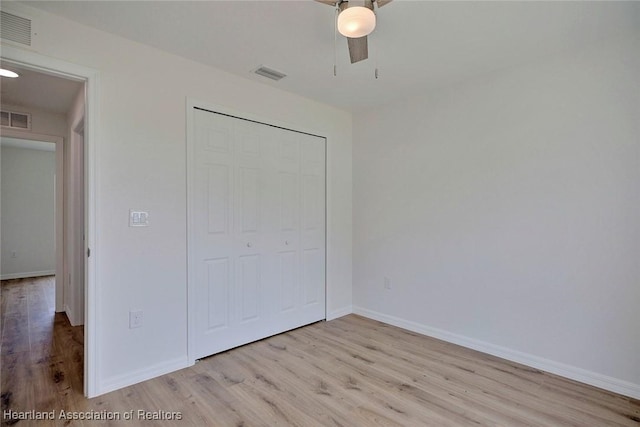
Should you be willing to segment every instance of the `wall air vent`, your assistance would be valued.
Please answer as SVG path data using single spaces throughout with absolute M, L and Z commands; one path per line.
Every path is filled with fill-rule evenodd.
M 0 38 L 27 46 L 31 46 L 31 34 L 32 36 L 31 20 L 29 19 L 12 14 L 5 11 L 1 11 L 0 22 Z
M 10 128 L 26 130 L 31 130 L 31 114 L 27 113 L 14 112 L 6 111 L 1 111 L 0 114 L 1 126 Z
M 254 73 L 270 79 L 276 81 L 278 81 L 287 76 L 283 73 L 278 71 L 264 66 L 261 66 L 255 70 Z

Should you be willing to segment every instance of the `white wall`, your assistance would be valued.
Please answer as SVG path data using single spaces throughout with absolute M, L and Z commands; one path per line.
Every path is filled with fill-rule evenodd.
M 96 262 L 97 296 L 98 394 L 187 364 L 186 245 L 186 182 L 185 99 L 191 97 L 297 127 L 312 129 L 328 138 L 328 188 L 327 303 L 330 316 L 350 311 L 351 302 L 351 241 L 352 237 L 351 182 L 351 116 L 343 111 L 208 67 L 62 19 L 38 10 L 27 9 L 39 28 L 31 47 L 38 53 L 95 69 L 100 72 L 100 121 L 97 141 L 93 141 L 96 161 L 97 245 L 91 250 Z M 147 228 L 129 228 L 127 218 L 130 207 L 149 211 L 152 225 Z M 144 310 L 144 327 L 132 330 L 128 328 L 128 311 L 133 308 Z
M 39 276 L 55 273 L 55 226 L 54 222 L 55 204 L 55 183 L 56 161 L 53 143 L 50 151 L 1 146 L 1 199 L 2 256 L 1 275 L 2 279 Z M 11 255 L 15 251 L 15 258 Z
M 640 42 L 640 38 L 610 42 L 582 51 L 485 76 L 451 88 L 354 115 L 354 307 L 357 312 L 533 364 L 640 397 Z M 390 278 L 392 290 L 384 290 L 384 277 Z

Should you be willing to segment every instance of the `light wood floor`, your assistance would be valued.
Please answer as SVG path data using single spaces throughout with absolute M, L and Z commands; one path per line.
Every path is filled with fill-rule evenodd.
M 1 370 L 2 410 L 27 411 L 116 411 L 121 414 L 131 410 L 182 412 L 182 421 L 139 421 L 136 414 L 133 421 L 72 421 L 69 425 L 250 426 L 464 426 L 469 425 L 516 426 L 526 425 L 545 426 L 640 426 L 640 402 L 523 366 L 354 315 L 305 327 L 202 360 L 192 367 L 89 400 L 82 396 L 82 328 L 70 326 L 64 315 L 53 313 L 53 279 L 6 281 L 2 283 L 1 312 L 2 329 Z M 62 420 L 37 422 L 21 420 L 15 424 L 21 426 L 67 425 Z M 3 426 L 13 422 L 3 417 Z

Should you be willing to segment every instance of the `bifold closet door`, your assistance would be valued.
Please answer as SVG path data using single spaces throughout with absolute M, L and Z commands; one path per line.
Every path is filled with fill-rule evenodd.
M 193 178 L 190 195 L 193 212 L 190 234 L 190 260 L 195 282 L 195 317 L 195 357 L 200 358 L 314 322 L 325 318 L 325 139 L 226 115 L 195 109 L 194 116 Z

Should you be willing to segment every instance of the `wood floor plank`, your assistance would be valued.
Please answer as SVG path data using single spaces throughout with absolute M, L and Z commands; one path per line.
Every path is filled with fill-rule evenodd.
M 221 426 L 230 425 L 259 425 L 263 420 L 252 410 L 246 410 L 243 404 L 231 392 L 228 387 L 221 384 L 210 375 L 207 368 L 206 372 L 190 373 L 184 377 L 182 384 L 192 391 L 188 399 L 184 401 L 183 407 L 187 409 L 187 413 L 195 425 L 204 425 L 208 424 Z
M 459 387 L 447 380 L 433 382 L 438 378 L 432 377 L 427 387 L 420 387 L 421 379 L 425 374 L 419 375 L 418 359 L 409 360 L 410 364 L 405 364 L 407 373 L 395 368 L 394 356 L 385 355 L 377 356 L 369 349 L 365 358 L 357 355 L 357 347 L 347 342 L 342 342 L 339 347 L 348 349 L 346 357 L 336 359 L 340 364 L 347 365 L 350 372 L 360 372 L 364 382 L 368 376 L 381 380 L 380 386 L 394 389 L 396 393 L 406 395 L 408 399 L 412 399 L 424 406 L 430 407 L 434 413 L 439 413 L 447 419 L 455 419 L 459 424 L 476 423 L 486 423 L 491 419 L 505 423 L 513 424 L 514 420 L 505 413 L 487 410 L 479 399 L 473 400 L 464 398 L 468 394 L 467 386 Z M 324 336 L 319 339 L 327 339 L 331 340 L 334 336 Z M 375 371 L 375 375 L 369 375 L 370 371 Z
M 311 338 L 306 343 L 302 338 L 303 330 L 298 330 L 293 333 L 285 334 L 269 339 L 268 343 L 274 340 L 281 340 L 279 345 L 287 349 L 290 354 L 286 359 L 286 365 L 290 367 L 292 358 L 298 358 L 301 362 L 302 369 L 296 370 L 293 374 L 307 383 L 319 383 L 317 389 L 323 390 L 331 395 L 330 400 L 333 406 L 336 401 L 342 403 L 347 408 L 332 408 L 336 411 L 346 409 L 348 413 L 352 413 L 355 408 L 373 405 L 378 408 L 383 408 L 388 414 L 388 418 L 407 425 L 415 424 L 427 413 L 431 422 L 437 420 L 439 425 L 448 425 L 452 420 L 440 415 L 437 411 L 426 411 L 426 407 L 422 403 L 412 398 L 405 398 L 396 393 L 388 393 L 393 384 L 380 378 L 368 375 L 365 369 L 350 364 L 335 362 L 340 358 L 329 358 L 326 354 L 331 354 L 337 357 L 336 353 L 340 347 L 325 348 L 319 345 L 319 341 Z M 265 352 L 261 352 L 262 357 L 266 356 Z M 346 354 L 341 357 L 352 357 Z
M 26 411 L 111 411 L 122 414 L 129 411 L 160 412 L 179 412 L 181 419 L 157 421 L 143 419 L 98 421 L 18 421 L 15 425 L 60 426 L 274 426 L 490 426 L 640 426 L 640 401 L 592 387 L 531 368 L 358 316 L 351 315 L 329 322 L 321 322 L 206 358 L 189 368 L 91 399 L 83 398 L 83 327 L 71 327 L 65 315 L 54 313 L 54 280 L 50 278 L 3 281 L 0 290 L 0 380 L 3 410 Z M 10 425 L 11 419 L 2 419 L 0 425 Z
M 435 362 L 429 357 L 419 357 L 411 353 L 404 353 L 402 348 L 396 347 L 385 348 L 383 343 L 378 342 L 375 347 L 368 344 L 362 344 L 368 351 L 367 357 L 374 369 L 380 370 L 382 374 L 404 381 L 404 388 L 426 391 L 435 387 L 442 392 L 439 397 L 446 399 L 455 399 L 460 401 L 459 406 L 463 406 L 479 415 L 484 414 L 505 424 L 521 423 L 535 415 L 520 405 L 509 406 L 502 403 L 506 400 L 511 400 L 514 393 L 526 393 L 525 397 L 529 400 L 537 398 L 532 391 L 532 385 L 517 378 L 515 385 L 511 376 L 501 376 L 502 372 L 493 372 L 493 377 L 479 374 L 478 366 L 469 367 L 459 366 L 459 361 L 447 359 L 445 354 L 431 356 L 437 358 Z M 345 342 L 340 345 L 356 351 L 357 347 L 352 344 L 359 341 L 357 337 L 349 343 Z M 488 396 L 486 390 L 497 389 L 498 395 Z M 545 422 L 557 422 L 557 420 L 547 418 Z M 335 339 L 336 335 L 332 334 L 325 339 Z M 533 383 L 535 387 L 539 387 L 539 383 Z
M 599 422 L 606 423 L 611 417 L 605 413 L 610 412 L 615 413 L 615 422 L 620 422 L 624 419 L 632 418 L 636 416 L 628 413 L 631 406 L 635 412 L 638 408 L 638 401 L 617 394 L 602 390 L 531 368 L 449 343 L 444 343 L 445 352 L 441 356 L 432 354 L 432 358 L 442 364 L 438 368 L 438 372 L 445 372 L 450 367 L 457 367 L 462 369 L 462 375 L 467 371 L 473 375 L 473 379 L 465 378 L 463 382 L 471 386 L 483 377 L 491 381 L 499 381 L 494 387 L 488 387 L 495 392 L 508 388 L 510 393 L 519 391 L 520 387 L 513 387 L 514 383 L 508 376 L 501 379 L 501 372 L 507 374 L 524 379 L 533 379 L 531 384 L 535 386 L 535 397 L 542 399 L 544 406 L 560 403 L 564 410 L 568 406 L 562 406 L 564 399 L 571 398 L 571 388 L 575 386 L 575 398 L 583 402 L 578 406 L 581 413 L 584 409 L 584 404 L 605 409 L 598 415 L 606 418 Z M 413 338 L 424 343 L 437 340 L 403 330 L 404 339 L 407 344 L 398 346 L 398 342 L 393 343 L 394 353 L 401 353 L 404 348 L 411 350 Z M 547 389 L 549 384 L 556 383 L 567 390 L 567 395 L 560 393 L 540 393 L 539 387 Z M 384 331 L 394 327 L 387 325 L 381 324 L 377 326 L 372 326 L 366 330 Z M 371 324 L 372 320 L 356 317 L 356 321 Z M 532 397 L 527 393 L 522 400 L 529 401 Z M 357 339 L 364 334 L 360 334 L 353 337 L 352 341 Z M 387 340 L 378 339 L 376 345 Z M 594 424 L 599 420 L 593 420 Z
M 317 372 L 309 371 L 307 363 L 302 362 L 298 359 L 287 357 L 285 367 L 278 358 L 279 354 L 268 355 L 270 351 L 279 351 L 270 342 L 259 342 L 245 348 L 241 351 L 233 354 L 234 361 L 241 364 L 251 371 L 243 384 L 251 384 L 264 391 L 268 392 L 279 400 L 290 401 L 296 408 L 305 408 L 315 420 L 321 421 L 323 425 L 348 425 L 349 420 L 339 414 L 354 408 L 353 404 L 345 393 L 340 393 L 340 389 L 327 381 Z M 320 401 L 323 405 L 317 405 Z

